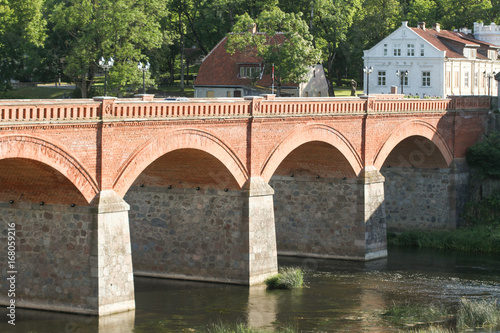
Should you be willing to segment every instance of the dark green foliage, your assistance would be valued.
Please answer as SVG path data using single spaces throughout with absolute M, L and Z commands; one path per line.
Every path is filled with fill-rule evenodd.
M 472 167 L 478 169 L 481 176 L 485 178 L 500 179 L 500 133 L 494 132 L 485 137 L 483 141 L 476 144 L 468 149 L 466 155 L 467 163 Z
M 463 228 L 455 230 L 445 231 L 410 231 L 399 234 L 388 234 L 388 243 L 392 245 L 415 247 L 421 247 L 472 252 L 496 253 L 500 253 L 500 227 L 484 226 L 475 226 L 473 227 Z
M 496 194 L 486 198 L 484 198 L 477 202 L 469 202 L 466 204 L 464 218 L 468 225 L 488 225 L 498 227 L 500 227 L 500 192 L 496 193 Z

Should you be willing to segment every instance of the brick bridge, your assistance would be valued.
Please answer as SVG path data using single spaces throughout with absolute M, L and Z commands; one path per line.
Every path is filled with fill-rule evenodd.
M 486 132 L 490 102 L 488 97 L 462 97 L 434 100 L 386 98 L 337 98 L 275 99 L 273 95 L 241 99 L 194 100 L 175 102 L 156 100 L 145 94 L 136 99 L 96 98 L 92 100 L 29 100 L 0 102 L 0 217 L 2 224 L 0 269 L 3 277 L 7 275 L 7 227 L 16 224 L 16 306 L 102 315 L 134 309 L 133 275 L 225 282 L 250 285 L 262 282 L 265 277 L 277 271 L 277 254 L 311 257 L 368 260 L 386 256 L 386 230 L 455 228 L 467 190 L 468 172 L 463 160 L 467 149 Z M 0 302 L 7 304 L 8 282 L 3 278 Z

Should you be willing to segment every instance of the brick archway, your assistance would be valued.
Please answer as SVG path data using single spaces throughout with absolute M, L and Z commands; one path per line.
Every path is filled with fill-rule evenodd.
M 449 166 L 453 160 L 453 155 L 449 146 L 445 140 L 434 126 L 426 122 L 418 120 L 413 120 L 404 123 L 390 133 L 380 146 L 374 159 L 374 167 L 379 170 L 393 149 L 403 140 L 412 136 L 418 136 L 426 138 L 434 143 L 434 144 L 441 153 L 447 164 Z
M 338 131 L 331 127 L 320 124 L 310 124 L 294 130 L 285 137 L 282 141 L 277 144 L 269 155 L 261 170 L 261 175 L 264 180 L 268 182 L 280 164 L 293 150 L 306 143 L 314 141 L 318 141 L 327 143 L 338 149 L 347 160 L 357 176 L 362 169 L 362 162 L 360 157 L 349 141 Z
M 153 162 L 160 157 L 175 150 L 182 149 L 197 149 L 209 153 L 223 163 L 241 188 L 248 178 L 248 173 L 243 164 L 233 151 L 227 144 L 213 135 L 206 131 L 195 129 L 182 129 L 169 132 L 153 138 L 137 148 L 121 167 L 113 184 L 113 189 L 122 197 L 124 196 L 137 177 Z
M 0 160 L 10 158 L 22 158 L 34 160 L 45 164 L 55 169 L 67 178 L 81 193 L 89 204 L 99 191 L 98 185 L 80 161 L 66 152 L 61 144 L 55 143 L 42 138 L 25 135 L 9 135 L 0 138 Z

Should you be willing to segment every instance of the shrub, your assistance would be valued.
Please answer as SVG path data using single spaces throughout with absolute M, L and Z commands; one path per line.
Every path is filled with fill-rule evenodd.
M 266 285 L 270 289 L 286 289 L 299 288 L 303 286 L 303 273 L 301 269 L 289 267 L 283 267 L 278 274 L 272 276 L 265 280 Z
M 500 325 L 500 308 L 496 301 L 481 300 L 477 301 L 470 301 L 465 299 L 461 299 L 461 303 L 457 315 L 457 328 L 494 327 Z
M 500 134 L 495 132 L 483 138 L 485 139 L 481 142 L 477 143 L 468 149 L 466 155 L 467 163 L 472 167 L 477 168 L 481 176 L 487 178 L 500 179 Z

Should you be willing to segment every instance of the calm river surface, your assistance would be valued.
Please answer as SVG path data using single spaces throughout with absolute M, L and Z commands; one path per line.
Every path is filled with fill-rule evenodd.
M 266 291 L 264 287 L 247 287 L 217 284 L 154 279 L 136 277 L 136 311 L 128 313 L 99 319 L 93 317 L 62 314 L 22 309 L 17 309 L 16 326 L 7 325 L 5 316 L 0 324 L 0 332 L 162 332 L 179 332 L 202 331 L 209 324 L 220 320 L 230 323 L 243 322 L 254 328 L 275 329 L 287 325 L 305 332 L 397 332 L 403 328 L 392 325 L 381 316 L 393 304 L 409 303 L 442 305 L 454 313 L 462 296 L 471 299 L 500 299 L 500 256 L 472 255 L 455 253 L 449 254 L 424 250 L 406 250 L 390 248 L 388 258 L 367 263 L 280 257 L 279 266 L 298 266 L 304 269 L 306 283 L 308 287 L 297 290 Z

